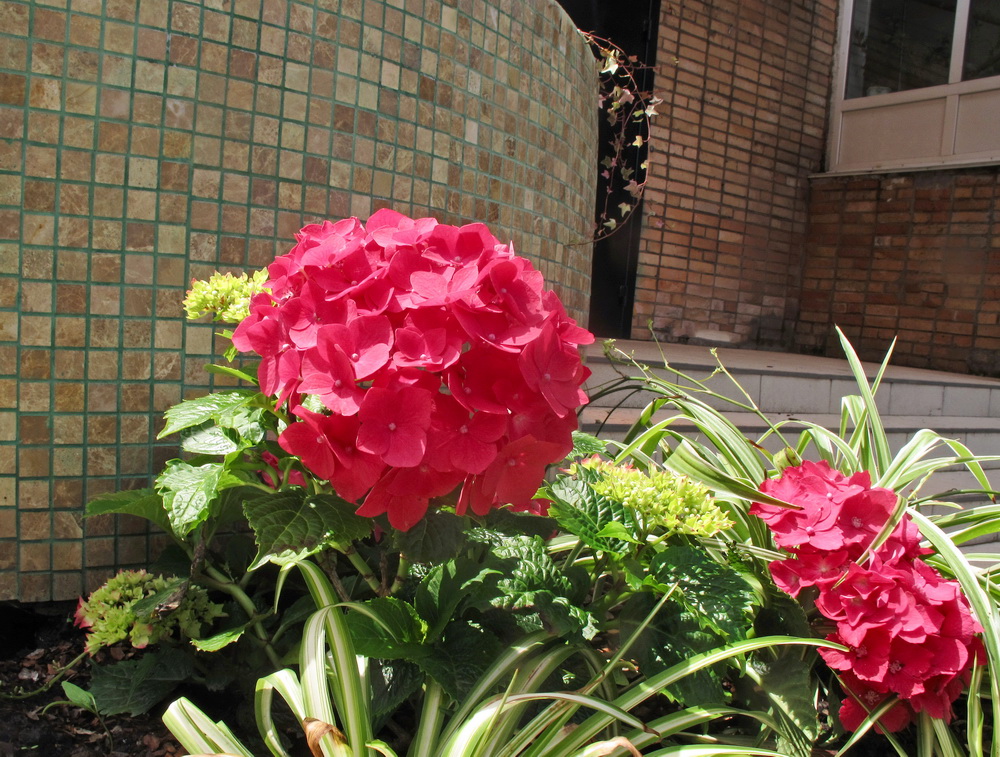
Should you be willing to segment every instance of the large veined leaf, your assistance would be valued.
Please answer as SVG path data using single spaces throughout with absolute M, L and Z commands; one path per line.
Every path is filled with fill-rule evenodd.
M 758 684 L 758 688 L 768 700 L 769 707 L 778 727 L 778 749 L 789 757 L 810 757 L 820 729 L 815 699 L 816 691 L 810 672 L 811 665 L 802 657 L 812 652 L 799 649 L 780 647 L 757 654 L 746 670 L 748 675 Z
M 179 684 L 190 677 L 194 671 L 191 655 L 177 648 L 168 648 L 146 653 L 139 659 L 126 660 L 110 665 L 92 666 L 91 691 L 100 711 L 106 715 L 127 713 L 134 716 L 145 713 L 164 698 Z
M 272 494 L 249 499 L 244 502 L 244 512 L 255 534 L 258 552 L 251 566 L 253 570 L 268 561 L 280 563 L 290 560 L 299 560 L 331 544 L 346 545 L 369 534 L 372 527 L 371 521 L 354 514 L 355 506 L 332 494 L 308 495 L 301 488 L 292 488 Z
M 242 481 L 227 471 L 222 463 L 212 463 L 196 466 L 177 460 L 169 461 L 166 468 L 156 480 L 156 487 L 163 499 L 163 504 L 168 516 L 171 530 L 181 539 L 195 527 L 215 514 L 213 506 L 218 500 L 220 490 L 241 485 Z
M 466 560 L 458 561 L 450 560 L 445 563 L 434 567 L 421 581 L 416 591 L 414 601 L 415 609 L 428 626 L 427 631 L 427 641 L 434 641 L 452 618 L 456 616 L 456 611 L 465 599 L 477 591 L 490 576 L 500 575 L 500 571 Z
M 673 602 L 669 601 L 640 632 L 630 648 L 629 654 L 636 662 L 641 673 L 648 677 L 661 672 L 693 656 L 717 648 L 722 641 L 718 635 L 702 627 L 689 610 Z M 707 706 L 724 701 L 726 696 L 719 676 L 714 669 L 710 668 L 696 671 L 676 682 L 664 693 L 674 700 L 688 706 Z M 622 609 L 620 617 L 622 635 L 629 637 L 654 607 L 657 598 L 647 593 L 634 596 Z
M 121 514 L 141 517 L 152 522 L 165 531 L 171 531 L 171 524 L 161 496 L 153 489 L 148 488 L 137 490 L 119 491 L 102 495 L 88 502 L 86 506 L 86 517 L 104 514 Z
M 377 717 L 393 714 L 403 703 L 423 685 L 425 676 L 417 665 L 411 662 L 401 660 L 383 661 L 369 660 L 369 679 L 372 691 L 372 714 Z
M 482 629 L 458 621 L 449 624 L 439 642 L 428 648 L 430 654 L 416 661 L 422 670 L 440 684 L 444 691 L 456 701 L 461 702 L 478 682 L 499 653 L 500 645 L 496 638 Z
M 242 388 L 226 392 L 216 393 L 194 399 L 183 401 L 164 412 L 166 423 L 163 429 L 156 438 L 160 439 L 178 431 L 218 419 L 223 414 L 232 411 L 236 408 L 245 406 L 260 393 Z
M 749 584 L 732 568 L 714 560 L 702 550 L 688 545 L 672 545 L 655 555 L 650 562 L 649 575 L 662 586 L 664 591 L 673 589 L 671 599 L 687 608 L 703 627 L 719 635 L 724 640 L 737 640 L 745 638 L 751 609 L 755 596 Z
M 407 531 L 392 530 L 392 538 L 396 547 L 410 562 L 438 564 L 454 558 L 467 544 L 466 529 L 466 520 L 451 513 L 440 511 L 430 512 Z
M 186 451 L 195 454 L 220 455 L 226 455 L 241 449 L 240 438 L 237 432 L 231 429 L 221 427 L 210 421 L 201 425 L 187 428 L 182 431 L 181 447 Z
M 492 565 L 504 574 L 498 584 L 501 596 L 493 602 L 498 607 L 509 610 L 534 610 L 542 626 L 555 633 L 591 639 L 597 633 L 594 618 L 580 606 L 581 602 L 572 583 L 559 569 L 549 555 L 542 540 L 538 537 L 506 538 L 492 549 L 497 562 Z
M 589 485 L 600 476 L 597 472 L 578 466 L 574 476 L 561 476 L 547 488 L 552 497 L 549 513 L 558 523 L 561 528 L 578 537 L 591 548 L 607 552 L 622 552 L 627 546 L 623 540 L 602 535 L 616 532 L 611 526 L 616 523 L 623 528 L 625 533 L 634 538 L 640 530 L 634 512 L 621 504 L 598 493 Z
M 426 625 L 408 602 L 392 597 L 378 597 L 365 602 L 349 604 L 351 611 L 345 617 L 357 653 L 371 658 L 391 660 L 401 659 L 417 661 L 431 653 L 430 646 L 425 644 Z

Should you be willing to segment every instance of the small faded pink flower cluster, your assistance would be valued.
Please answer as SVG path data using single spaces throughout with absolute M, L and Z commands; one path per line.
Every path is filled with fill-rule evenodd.
M 978 634 L 982 629 L 973 617 L 957 581 L 947 580 L 919 557 L 931 551 L 920 547 L 920 534 L 912 520 L 905 516 L 886 541 L 859 564 L 891 516 L 899 498 L 891 490 L 872 486 L 867 471 L 845 476 L 825 463 L 806 462 L 786 469 L 781 478 L 764 481 L 759 491 L 801 507 L 799 511 L 758 502 L 749 511 L 761 517 L 773 532 L 775 543 L 792 557 L 769 564 L 776 585 L 795 598 L 806 587 L 817 587 L 816 607 L 822 615 L 836 623 L 836 630 L 826 638 L 845 645 L 850 651 L 823 649 L 820 653 L 853 696 L 846 698 L 839 715 L 845 728 L 854 731 L 869 714 L 861 702 L 870 710 L 895 693 L 901 700 L 880 719 L 881 728 L 896 731 L 908 725 L 917 711 L 948 721 L 951 717 L 951 703 L 960 695 L 972 666 L 985 660 Z
M 350 502 L 364 499 L 357 513 L 368 517 L 386 513 L 393 527 L 407 530 L 423 517 L 431 500 L 461 488 L 456 509 L 482 514 L 503 503 L 529 509 L 547 466 L 570 453 L 577 408 L 588 400 L 580 387 L 590 373 L 582 364 L 578 346 L 592 342 L 594 336 L 570 319 L 555 293 L 544 288 L 541 274 L 478 223 L 459 227 L 440 224 L 432 218 L 412 219 L 390 210 L 379 210 L 364 225 L 356 218 L 307 226 L 298 233 L 295 248 L 269 265 L 268 291 L 252 298 L 249 315 L 232 334 L 235 348 L 261 356 L 258 374 L 261 390 L 286 406 L 295 419 L 279 436 L 279 445 Z M 302 395 L 315 395 L 328 411 L 314 412 L 301 404 Z

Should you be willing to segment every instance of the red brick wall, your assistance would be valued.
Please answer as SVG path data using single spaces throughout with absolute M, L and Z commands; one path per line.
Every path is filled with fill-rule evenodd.
M 892 361 L 896 364 L 1000 376 L 1000 167 L 882 176 L 814 178 L 810 206 L 811 221 L 803 270 L 801 305 L 794 349 L 839 356 L 840 350 L 833 326 L 837 324 L 845 331 L 864 359 L 881 359 L 894 336 L 898 338 Z
M 641 241 L 632 337 L 649 338 L 648 321 L 665 340 L 704 339 L 751 346 L 790 346 L 789 329 L 797 312 L 800 264 L 807 223 L 808 174 L 822 169 L 832 59 L 836 25 L 836 0 L 662 0 L 655 88 L 664 101 L 651 132 L 650 172 L 645 197 L 646 217 Z

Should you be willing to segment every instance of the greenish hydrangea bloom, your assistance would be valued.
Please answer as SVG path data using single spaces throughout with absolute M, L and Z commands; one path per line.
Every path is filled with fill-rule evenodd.
M 647 529 L 661 528 L 673 533 L 708 537 L 731 527 L 732 523 L 719 507 L 706 487 L 686 477 L 665 469 L 652 469 L 648 473 L 634 467 L 617 465 L 601 460 L 584 463 L 600 474 L 600 478 L 591 485 L 596 492 L 631 509 L 640 516 Z
M 215 321 L 230 323 L 239 323 L 249 315 L 249 302 L 254 295 L 266 290 L 264 285 L 268 279 L 268 270 L 262 269 L 251 274 L 238 275 L 215 273 L 207 280 L 195 280 L 184 301 L 187 318 L 193 320 L 207 314 L 212 314 Z
M 88 653 L 93 654 L 100 649 L 128 639 L 133 647 L 142 648 L 171 636 L 175 630 L 190 638 L 199 638 L 202 625 L 224 615 L 223 606 L 210 601 L 206 592 L 201 586 L 189 585 L 177 602 L 169 602 L 173 595 L 163 597 L 168 606 L 162 613 L 155 613 L 152 608 L 146 613 L 137 612 L 135 606 L 139 601 L 172 588 L 180 588 L 180 582 L 138 570 L 120 572 L 91 594 L 88 600 L 81 599 L 75 615 L 75 624 L 88 631 L 86 646 Z

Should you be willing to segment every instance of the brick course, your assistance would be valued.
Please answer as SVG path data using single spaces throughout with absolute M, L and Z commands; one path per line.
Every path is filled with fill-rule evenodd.
M 828 98 L 836 24 L 836 0 L 662 0 L 655 89 L 664 102 L 651 130 L 649 175 L 644 203 L 646 217 L 641 240 L 632 337 L 649 338 L 648 322 L 658 336 L 673 341 L 693 339 L 755 346 L 788 347 L 797 310 L 801 254 L 807 227 L 808 174 L 822 169 Z
M 840 348 L 832 326 L 840 325 L 864 359 L 881 359 L 893 338 L 898 339 L 893 354 L 894 364 L 1000 376 L 1000 258 L 995 251 L 1000 248 L 1000 167 L 858 177 L 817 177 L 811 182 L 810 223 L 803 270 L 801 306 L 793 348 L 806 352 L 839 356 Z

